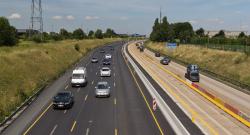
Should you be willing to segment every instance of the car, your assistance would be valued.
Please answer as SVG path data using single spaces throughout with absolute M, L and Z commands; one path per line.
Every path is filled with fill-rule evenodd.
M 110 97 L 111 93 L 110 95 L 110 87 L 108 83 L 109 82 L 102 81 L 104 82 L 98 82 L 96 87 L 95 88 L 95 96 L 98 97 Z
M 155 52 L 155 57 L 160 57 L 162 55 L 158 52 Z
M 111 65 L 111 61 L 108 59 L 103 59 L 103 65 Z
M 103 67 L 100 71 L 100 76 L 103 77 L 110 77 L 111 75 L 111 69 L 108 67 Z
M 106 54 L 105 57 L 105 59 L 111 59 L 112 57 L 112 55 L 110 54 Z
M 186 78 L 193 82 L 199 82 L 200 80 L 199 72 L 199 68 L 198 65 L 194 64 L 190 64 L 187 66 L 187 70 L 185 74 L 185 78 Z
M 140 46 L 139 48 L 141 53 L 142 52 L 144 51 L 144 46 Z
M 100 53 L 105 53 L 105 50 L 104 49 L 100 49 Z
M 98 63 L 98 58 L 94 57 L 91 59 L 91 63 Z
M 69 91 L 61 91 L 63 92 L 58 92 L 53 98 L 53 108 L 56 109 L 69 109 L 73 107 L 74 102 L 74 98 L 73 94 Z
M 168 65 L 171 61 L 170 58 L 166 57 L 164 57 L 164 58 L 160 60 L 160 63 L 164 65 Z
M 71 78 L 71 83 L 72 87 L 81 86 L 86 86 L 87 84 L 87 71 L 85 67 L 77 67 L 77 68 L 73 70 Z
M 110 49 L 112 52 L 114 49 L 114 47 L 111 46 Z

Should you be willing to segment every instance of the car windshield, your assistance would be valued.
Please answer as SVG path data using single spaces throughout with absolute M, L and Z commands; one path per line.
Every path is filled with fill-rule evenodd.
M 55 100 L 64 100 L 69 98 L 70 97 L 70 93 L 62 92 L 64 93 L 59 93 L 55 96 Z
M 102 84 L 98 84 L 97 88 L 100 89 L 107 89 L 108 87 L 108 85 Z
M 102 71 L 109 71 L 109 69 L 102 69 Z
M 83 79 L 84 77 L 84 75 L 82 74 L 73 74 L 72 78 L 75 79 Z
M 191 76 L 199 76 L 199 74 L 197 73 L 191 73 Z

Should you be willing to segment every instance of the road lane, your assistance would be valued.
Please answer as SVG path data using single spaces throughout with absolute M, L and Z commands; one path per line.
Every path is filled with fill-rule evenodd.
M 31 127 L 27 134 L 35 135 L 54 134 L 52 135 L 77 134 L 108 134 L 106 135 L 115 134 L 141 134 L 145 135 L 160 134 L 159 130 L 152 117 L 141 94 L 140 93 L 137 86 L 134 81 L 121 54 L 121 50 L 122 44 L 114 44 L 115 51 L 110 51 L 108 47 L 105 47 L 105 50 L 112 54 L 113 58 L 112 63 L 109 67 L 112 69 L 112 77 L 99 77 L 99 71 L 103 66 L 100 61 L 103 57 L 105 55 L 97 51 L 93 53 L 94 56 L 98 57 L 99 63 L 90 63 L 86 62 L 78 64 L 80 65 L 87 65 L 88 77 L 88 86 L 80 88 L 71 87 L 70 83 L 70 78 L 61 83 L 67 82 L 69 84 L 64 84 L 59 90 L 70 90 L 74 95 L 75 99 L 75 103 L 72 109 L 66 111 L 64 110 L 55 110 L 51 107 L 49 108 L 33 127 Z M 96 98 L 94 88 L 99 81 L 107 81 L 111 87 L 111 97 L 107 98 Z M 164 128 L 165 133 L 175 134 L 171 128 L 160 112 L 158 112 L 157 117 Z M 144 90 L 146 93 L 146 89 L 140 83 Z M 149 94 L 145 93 L 148 97 Z M 90 61 L 89 57 L 88 61 Z
M 240 110 L 249 115 L 250 115 L 250 103 L 249 105 L 250 99 L 250 95 L 231 87 L 223 83 L 201 74 L 200 77 L 200 81 L 198 84 L 202 87 L 204 88 L 212 94 L 215 95 L 220 98 L 227 103 L 236 107 Z M 174 62 L 172 62 L 168 66 L 163 67 L 170 71 L 176 74 L 183 79 L 185 79 L 184 76 L 184 75 L 186 71 L 186 67 L 183 66 Z M 154 53 L 146 49 L 145 50 L 145 54 L 154 59 L 154 61 L 158 61 L 157 62 L 162 58 L 158 58 L 154 57 Z
M 219 109 L 189 88 L 184 85 L 158 67 L 159 63 L 158 62 L 154 62 L 143 53 L 139 52 L 134 45 L 130 45 L 129 49 L 132 54 L 136 59 L 147 71 L 151 76 L 155 76 L 154 79 L 158 78 L 158 83 L 163 82 L 160 84 L 166 84 L 170 87 L 169 88 L 165 88 L 169 90 L 170 88 L 174 90 L 174 93 L 173 93 L 169 95 L 176 94 L 180 97 L 181 101 L 183 99 L 186 105 L 186 103 L 200 115 L 206 122 L 206 123 L 203 122 L 199 124 L 201 125 L 206 127 L 208 127 L 204 125 L 207 123 L 218 132 L 221 134 L 227 134 L 236 133 L 245 134 L 249 133 L 249 129 L 245 127 L 240 127 L 238 126 L 239 122 L 235 120 L 230 120 L 230 116 L 226 115 L 223 111 Z M 185 111 L 190 112 L 190 110 L 185 107 L 182 108 L 188 109 Z M 177 103 L 180 101 L 176 101 Z M 209 129 L 208 132 L 210 132 Z

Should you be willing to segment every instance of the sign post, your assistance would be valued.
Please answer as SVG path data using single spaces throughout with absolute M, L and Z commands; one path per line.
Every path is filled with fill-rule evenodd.
M 157 104 L 155 98 L 153 98 L 153 109 L 155 112 L 157 108 Z

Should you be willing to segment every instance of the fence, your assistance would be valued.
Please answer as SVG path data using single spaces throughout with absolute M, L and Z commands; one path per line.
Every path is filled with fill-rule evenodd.
M 243 39 L 245 38 L 240 39 L 236 39 L 220 38 L 192 38 L 188 43 L 180 44 L 183 45 L 193 45 L 197 46 L 204 47 L 212 49 L 216 49 L 220 50 L 231 51 L 243 52 L 247 54 L 250 54 L 250 40 L 248 39 Z

